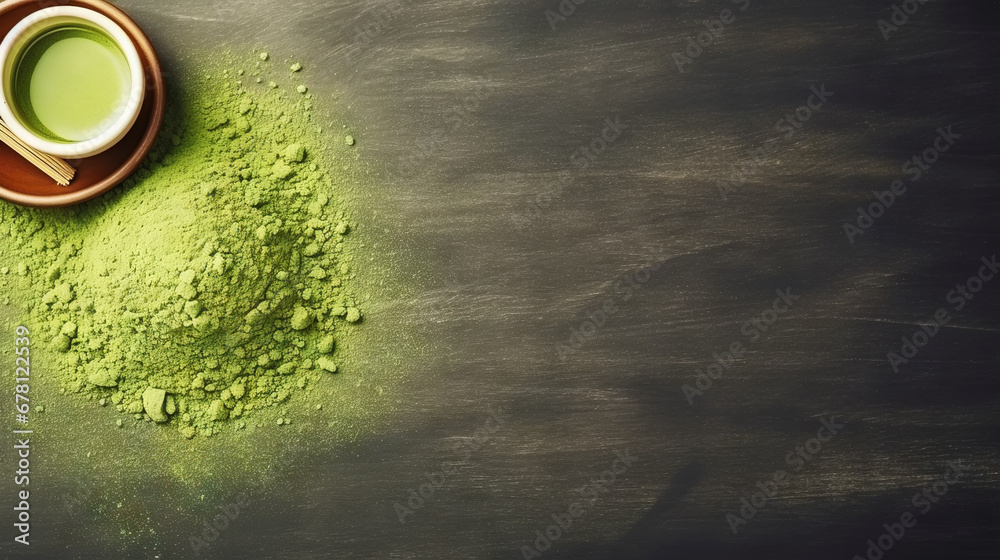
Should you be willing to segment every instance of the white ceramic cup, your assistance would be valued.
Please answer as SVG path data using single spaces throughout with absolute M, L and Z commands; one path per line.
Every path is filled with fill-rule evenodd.
M 76 159 L 93 156 L 110 148 L 122 139 L 137 120 L 145 94 L 145 77 L 142 62 L 135 46 L 124 30 L 109 18 L 95 11 L 81 7 L 59 6 L 36 11 L 16 24 L 0 44 L 0 116 L 16 136 L 25 143 L 40 151 L 63 158 Z M 131 80 L 128 98 L 116 119 L 107 126 L 94 131 L 93 136 L 79 141 L 56 141 L 36 134 L 17 114 L 15 108 L 15 92 L 14 74 L 21 52 L 47 31 L 76 23 L 99 30 L 116 43 L 125 57 L 131 76 Z

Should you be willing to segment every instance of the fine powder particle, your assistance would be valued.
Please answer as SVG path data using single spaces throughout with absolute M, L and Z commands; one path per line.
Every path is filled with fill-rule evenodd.
M 326 171 L 323 143 L 312 120 L 311 102 L 302 96 L 236 80 L 236 68 L 202 78 L 189 94 L 184 117 L 167 122 L 159 144 L 142 169 L 115 191 L 99 200 L 71 209 L 47 212 L 0 204 L 0 234 L 13 241 L 0 255 L 34 286 L 25 294 L 16 294 L 27 306 L 34 338 L 46 341 L 56 359 L 50 373 L 59 376 L 63 391 L 110 401 L 119 411 L 175 428 L 186 438 L 216 434 L 227 422 L 285 402 L 337 373 L 339 339 L 361 319 L 360 302 L 348 288 L 353 275 L 348 236 L 356 227 L 336 204 L 340 180 Z M 10 286 L 0 277 L 0 293 L 9 294 Z

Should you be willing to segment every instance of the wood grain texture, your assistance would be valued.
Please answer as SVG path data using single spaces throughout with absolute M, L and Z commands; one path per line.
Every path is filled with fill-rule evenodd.
M 286 478 L 203 556 L 225 558 L 515 558 L 576 501 L 585 509 L 541 558 L 848 559 L 860 554 L 905 512 L 917 512 L 911 497 L 943 476 L 950 461 L 962 460 L 969 469 L 884 558 L 993 558 L 1000 543 L 998 440 L 1000 278 L 988 283 L 959 311 L 945 298 L 998 251 L 997 104 L 999 3 L 927 2 L 886 41 L 876 22 L 892 17 L 892 2 L 750 1 L 745 12 L 728 0 L 585 2 L 553 30 L 545 15 L 558 1 L 230 2 L 223 7 L 135 0 L 121 3 L 151 35 L 168 67 L 204 46 L 266 45 L 274 56 L 302 60 L 313 92 L 334 91 L 376 176 L 359 220 L 386 250 L 372 266 L 391 286 L 419 286 L 375 303 L 368 326 L 394 336 L 409 331 L 427 340 L 426 353 L 404 366 L 411 373 L 391 429 L 350 446 L 303 452 Z M 734 536 L 726 519 L 779 469 L 789 473 L 773 499 Z M 897 373 L 886 358 L 943 307 L 951 320 Z M 852 243 L 843 228 L 898 179 L 907 190 Z M 673 59 L 725 8 L 737 17 L 681 73 Z M 681 389 L 737 341 L 745 351 L 690 405 Z M 901 167 L 932 145 L 941 127 L 961 135 L 915 182 Z M 845 425 L 796 473 L 785 458 L 797 446 L 805 446 L 830 416 Z M 456 470 L 401 524 L 393 505 L 404 504 L 446 462 Z M 581 496 L 627 449 L 639 458 L 591 503 Z M 800 126 L 778 128 L 822 85 L 834 94 Z M 599 144 L 609 118 L 627 126 L 584 170 L 577 148 Z M 801 297 L 768 325 L 777 289 Z M 602 323 L 562 360 L 560 352 L 589 321 Z M 750 171 L 724 199 L 718 185 L 742 165 Z M 190 528 L 163 528 L 182 553 Z M 755 317 L 768 328 L 756 340 L 743 329 Z M 772 151 L 756 163 L 752 152 L 776 139 Z M 490 410 L 499 409 L 505 420 L 489 425 Z

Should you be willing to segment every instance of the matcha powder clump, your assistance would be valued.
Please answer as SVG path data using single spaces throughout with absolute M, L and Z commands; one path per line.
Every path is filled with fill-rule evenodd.
M 108 400 L 121 412 L 176 427 L 186 437 L 213 434 L 229 421 L 287 401 L 337 372 L 338 341 L 363 318 L 358 300 L 349 289 L 353 269 L 349 238 L 356 226 L 337 203 L 342 181 L 327 171 L 327 164 L 347 157 L 340 143 L 327 152 L 312 116 L 311 97 L 295 93 L 294 84 L 274 89 L 247 79 L 234 67 L 199 79 L 189 90 L 182 116 L 168 120 L 160 145 L 138 173 L 110 196 L 75 209 L 43 212 L 0 204 L 0 233 L 14 241 L 4 254 L 32 286 L 24 298 L 32 320 L 35 339 L 46 344 L 62 363 L 53 369 L 65 391 Z M 266 72 L 258 61 L 255 75 Z

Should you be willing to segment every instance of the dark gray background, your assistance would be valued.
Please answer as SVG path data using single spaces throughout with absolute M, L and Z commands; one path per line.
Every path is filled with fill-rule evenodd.
M 944 295 L 998 250 L 997 102 L 1000 2 L 927 2 L 886 41 L 876 23 L 892 16 L 892 1 L 755 1 L 682 73 L 672 59 L 710 18 L 735 5 L 729 0 L 585 2 L 553 31 L 544 14 L 559 1 L 256 1 L 216 3 L 132 1 L 119 3 L 148 31 L 178 83 L 178 68 L 210 47 L 261 48 L 303 61 L 314 92 L 338 92 L 329 104 L 349 121 L 371 173 L 360 235 L 382 248 L 366 278 L 385 283 L 365 323 L 383 342 L 413 334 L 425 342 L 420 356 L 384 363 L 407 373 L 387 428 L 334 448 L 299 448 L 283 482 L 253 493 L 254 504 L 200 556 L 224 558 L 513 558 L 611 464 L 615 451 L 629 450 L 639 458 L 541 557 L 545 558 L 853 558 L 912 506 L 910 498 L 961 458 L 970 470 L 884 558 L 993 558 L 998 543 L 998 397 L 1000 280 L 990 283 L 897 374 L 885 357 L 946 303 Z M 156 535 L 131 537 L 127 550 L 66 527 L 34 557 L 192 557 L 188 539 L 211 506 L 193 513 L 176 504 L 145 507 Z M 847 425 L 734 537 L 724 517 L 785 463 L 785 452 L 806 442 L 830 415 Z M 776 121 L 807 102 L 811 87 L 823 84 L 835 95 L 724 200 L 716 185 L 776 133 Z M 906 181 L 907 192 L 852 245 L 841 227 L 897 178 Z M 680 390 L 735 340 L 750 349 L 692 405 Z M 932 144 L 939 126 L 962 136 L 918 182 L 910 182 L 900 166 Z M 393 511 L 444 461 L 457 461 L 457 471 L 403 524 Z M 777 288 L 802 296 L 758 341 L 749 344 L 740 327 L 770 306 Z M 569 160 L 575 149 L 590 143 L 609 117 L 629 126 L 589 168 L 581 171 Z M 610 297 L 619 309 L 567 360 L 560 359 L 558 348 Z M 453 448 L 483 428 L 490 408 L 503 410 L 505 422 L 467 459 Z M 615 282 L 652 262 L 655 269 L 625 302 Z M 393 356 L 389 341 L 371 356 Z M 135 498 L 158 500 L 137 487 Z

